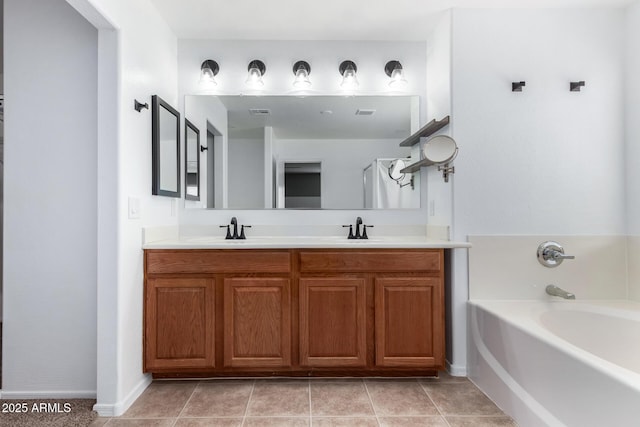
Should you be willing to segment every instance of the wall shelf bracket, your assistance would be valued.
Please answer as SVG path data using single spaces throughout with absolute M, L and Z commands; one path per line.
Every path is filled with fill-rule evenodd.
M 573 92 L 580 92 L 582 87 L 586 86 L 585 85 L 585 81 L 579 81 L 577 82 L 570 82 L 570 91 Z
M 432 120 L 419 130 L 398 144 L 402 147 L 410 147 L 420 142 L 420 138 L 427 137 L 433 134 L 444 127 L 449 124 L 450 120 L 450 116 L 447 116 L 440 120 Z
M 512 92 L 522 92 L 522 88 L 527 85 L 525 81 L 520 81 L 518 82 L 512 82 Z
M 142 109 L 149 109 L 149 107 L 148 103 L 142 103 L 136 100 L 134 100 L 134 109 L 139 112 L 141 112 Z

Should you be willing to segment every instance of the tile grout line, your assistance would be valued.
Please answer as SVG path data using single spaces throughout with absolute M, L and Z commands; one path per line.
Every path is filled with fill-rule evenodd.
M 182 409 L 179 413 L 174 422 L 171 427 L 175 427 L 179 418 L 180 418 L 182 414 L 198 388 L 200 385 L 202 381 L 198 381 L 191 394 L 185 403 Z
M 248 412 L 249 406 L 251 402 L 252 397 L 255 387 L 256 381 L 254 378 L 251 389 L 247 403 L 243 417 L 242 424 L 243 427 L 245 425 Z
M 369 391 L 365 380 L 362 380 L 365 390 L 370 401 L 371 406 L 375 415 L 378 426 L 381 426 L 380 420 L 379 418 L 374 404 Z
M 420 386 L 424 393 L 425 393 L 436 409 L 438 413 L 448 427 L 452 427 L 451 426 L 439 407 L 432 398 L 428 391 L 427 390 L 424 386 L 422 382 L 418 380 L 418 382 Z

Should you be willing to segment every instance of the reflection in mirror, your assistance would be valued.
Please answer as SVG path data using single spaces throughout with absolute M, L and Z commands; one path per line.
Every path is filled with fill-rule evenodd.
M 180 139 L 179 133 L 180 123 L 180 114 L 172 107 L 158 96 L 154 95 L 152 98 L 152 194 L 157 195 L 173 197 L 180 197 L 179 155 Z
M 406 167 L 406 163 L 402 159 L 398 159 L 391 162 L 388 168 L 389 177 L 397 182 L 402 180 L 406 175 L 400 171 Z
M 401 188 L 388 174 L 389 161 L 406 158 L 407 164 L 418 161 L 420 156 L 419 147 L 400 147 L 399 143 L 419 127 L 418 97 L 414 96 L 216 96 L 194 95 L 185 98 L 185 111 L 190 118 L 201 117 L 200 122 L 215 124 L 222 135 L 221 168 L 216 167 L 216 177 L 208 177 L 209 166 L 202 167 L 203 180 L 208 190 L 214 188 L 209 179 L 216 180 L 215 195 L 206 195 L 224 201 L 214 207 L 244 209 L 283 208 L 361 209 L 420 208 L 420 188 L 408 186 Z M 309 176 L 294 178 L 293 164 L 321 167 L 321 171 L 309 172 Z M 307 196 L 296 179 L 315 183 L 308 186 L 309 192 Z
M 293 162 L 286 162 L 284 165 L 284 208 L 295 208 L 318 209 L 322 207 L 321 198 L 321 163 Z
M 199 129 L 188 120 L 185 118 L 185 199 L 188 200 L 200 201 L 200 157 L 199 153 L 200 149 L 200 136 Z

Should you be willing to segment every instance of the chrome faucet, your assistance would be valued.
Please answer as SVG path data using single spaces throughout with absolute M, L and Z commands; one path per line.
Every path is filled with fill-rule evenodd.
M 566 291 L 557 286 L 551 284 L 547 286 L 545 290 L 548 295 L 560 297 L 565 299 L 569 299 L 574 300 L 575 298 L 575 294 Z

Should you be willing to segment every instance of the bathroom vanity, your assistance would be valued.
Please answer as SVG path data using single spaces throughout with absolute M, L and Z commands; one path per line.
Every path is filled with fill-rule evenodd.
M 285 376 L 428 375 L 444 368 L 445 335 L 444 320 L 444 248 L 452 246 L 423 243 L 412 247 L 350 243 L 283 247 L 279 244 L 227 243 L 228 249 L 224 245 L 176 244 L 145 246 L 144 319 L 144 370 L 158 377 L 235 376 L 281 375 Z

